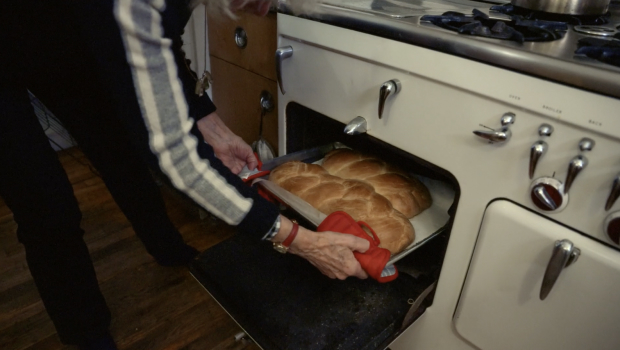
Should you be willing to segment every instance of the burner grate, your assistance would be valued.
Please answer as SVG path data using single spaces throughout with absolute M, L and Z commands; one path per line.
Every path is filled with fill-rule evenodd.
M 583 38 L 578 41 L 579 48 L 575 52 L 575 54 L 580 54 L 600 61 L 609 64 L 620 67 L 620 41 L 590 37 L 588 38 Z
M 466 15 L 462 13 L 450 11 L 439 16 L 435 15 L 427 15 L 422 17 L 421 20 L 430 22 L 440 27 L 463 34 L 520 42 L 531 41 L 552 41 L 562 38 L 564 33 L 568 30 L 567 23 L 561 22 L 533 19 L 525 19 L 517 16 L 511 17 L 511 20 L 504 20 L 492 19 L 486 14 L 474 8 L 471 15 Z
M 558 14 L 539 11 L 535 11 L 516 6 L 510 4 L 493 6 L 489 10 L 514 17 L 516 16 L 524 19 L 535 20 L 542 20 L 564 22 L 573 25 L 601 25 L 609 23 L 610 14 L 609 13 L 602 15 L 576 15 Z

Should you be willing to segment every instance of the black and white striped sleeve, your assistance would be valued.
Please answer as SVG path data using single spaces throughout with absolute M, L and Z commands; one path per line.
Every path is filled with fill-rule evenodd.
M 160 168 L 169 178 L 175 187 L 184 192 L 200 205 L 229 224 L 236 225 L 243 231 L 253 231 L 260 238 L 270 229 L 278 215 L 278 211 L 276 207 L 259 196 L 256 191 L 246 185 L 213 155 L 212 149 L 189 132 L 195 123 L 189 116 L 189 109 L 171 47 L 172 41 L 164 36 L 164 29 L 162 25 L 162 14 L 165 10 L 166 4 L 165 0 L 116 0 L 114 10 L 116 20 L 119 26 L 132 76 L 135 90 L 142 115 L 147 130 L 150 149 L 157 158 Z

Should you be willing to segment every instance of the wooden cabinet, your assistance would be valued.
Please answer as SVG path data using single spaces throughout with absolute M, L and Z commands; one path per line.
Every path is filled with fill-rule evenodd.
M 277 42 L 276 13 L 269 13 L 265 18 L 243 13 L 236 20 L 218 16 L 208 16 L 208 33 L 212 78 L 213 76 L 212 93 L 213 99 L 218 109 L 218 114 L 230 129 L 250 144 L 259 138 L 261 114 L 261 95 L 266 91 L 273 97 L 274 109 L 263 116 L 263 136 L 277 153 L 278 133 L 277 88 L 274 56 Z

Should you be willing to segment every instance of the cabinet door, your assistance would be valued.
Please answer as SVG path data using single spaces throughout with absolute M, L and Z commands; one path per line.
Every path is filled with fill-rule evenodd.
M 272 80 L 276 81 L 275 62 L 275 54 L 277 42 L 277 36 L 276 13 L 269 13 L 266 17 L 261 17 L 247 13 L 238 13 L 239 18 L 235 20 L 222 15 L 214 16 L 208 16 L 208 30 L 209 50 L 211 55 L 263 76 Z M 236 40 L 236 32 L 239 28 L 246 33 L 245 47 L 239 47 Z
M 263 91 L 269 92 L 273 98 L 275 108 L 263 117 L 263 136 L 272 147 L 277 155 L 278 135 L 277 89 L 276 82 L 255 74 L 215 57 L 211 55 L 211 68 L 213 79 L 213 100 L 217 108 L 217 113 L 231 130 L 250 144 L 258 139 L 261 114 L 260 98 Z
M 508 201 L 499 200 L 490 204 L 485 213 L 475 250 L 454 319 L 457 331 L 465 338 L 481 349 L 542 349 L 546 350 L 557 349 L 620 349 L 620 252 L 612 248 Z M 543 278 L 556 240 L 569 239 L 581 252 L 577 261 L 563 269 L 546 299 L 541 300 L 539 295 Z

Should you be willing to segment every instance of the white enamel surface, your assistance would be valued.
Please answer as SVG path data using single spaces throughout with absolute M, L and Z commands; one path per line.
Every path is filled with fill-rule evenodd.
M 588 153 L 589 165 L 578 177 L 571 188 L 569 205 L 562 212 L 544 214 L 553 219 L 602 241 L 607 239 L 601 230 L 606 214 L 604 207 L 613 179 L 620 170 L 619 138 L 620 134 L 620 101 L 438 52 L 316 22 L 278 14 L 279 46 L 292 45 L 295 54 L 283 63 L 283 78 L 287 93 L 279 96 L 280 145 L 286 145 L 285 111 L 288 103 L 295 102 L 345 123 L 357 116 L 363 116 L 368 122 L 369 134 L 430 162 L 452 173 L 460 185 L 461 196 L 433 304 L 418 320 L 391 345 L 390 349 L 467 349 L 473 347 L 454 330 L 453 317 L 474 248 L 485 208 L 493 199 L 505 197 L 538 212 L 530 200 L 528 171 L 530 146 L 539 139 L 537 129 L 543 123 L 550 123 L 555 129 L 553 135 L 545 140 L 550 147 L 539 163 L 534 178 L 554 175 L 564 183 L 570 159 L 579 153 L 578 146 L 580 138 L 589 137 L 597 142 L 594 150 Z M 485 127 L 498 128 L 502 114 L 509 111 L 516 114 L 512 139 L 503 145 L 490 145 L 478 139 L 471 131 Z M 403 89 L 386 103 L 383 119 L 376 117 L 380 84 L 391 79 L 399 79 Z M 513 264 L 498 257 L 498 264 Z M 616 203 L 611 211 L 619 209 L 620 203 Z
M 550 349 L 620 349 L 620 334 L 618 330 L 620 319 L 620 271 L 620 253 L 610 248 L 604 247 L 591 239 L 504 200 L 492 202 L 485 213 L 474 255 L 455 317 L 455 327 L 460 334 L 482 349 Z M 576 262 L 563 270 L 547 298 L 542 302 L 539 297 L 542 280 L 553 249 L 554 241 L 568 239 L 582 252 Z M 505 263 L 498 264 L 499 259 Z

